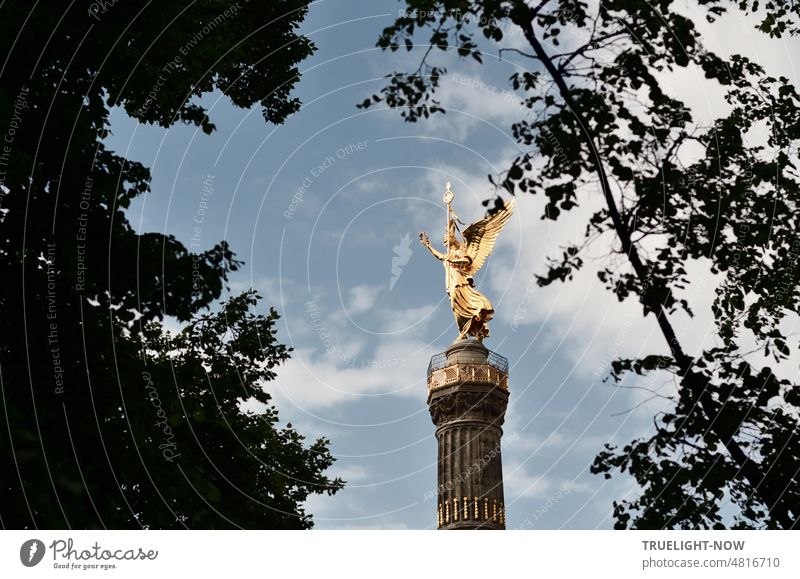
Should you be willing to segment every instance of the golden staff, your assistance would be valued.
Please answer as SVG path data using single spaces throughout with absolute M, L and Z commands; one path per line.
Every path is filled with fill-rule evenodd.
M 446 291 L 449 296 L 450 284 L 450 265 L 448 261 L 450 256 L 449 230 L 451 218 L 451 203 L 454 198 L 454 194 L 451 189 L 451 184 L 449 180 L 446 184 L 446 191 L 444 194 L 443 200 L 446 204 L 446 218 L 445 241 L 445 254 L 446 258 L 445 265 L 445 279 Z

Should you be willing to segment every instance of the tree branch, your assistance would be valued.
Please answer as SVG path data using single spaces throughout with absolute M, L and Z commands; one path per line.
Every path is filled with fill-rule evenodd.
M 564 53 L 558 56 L 558 58 L 566 57 L 564 61 L 559 63 L 558 68 L 559 73 L 563 74 L 568 64 L 577 57 L 583 54 L 589 49 L 596 49 L 601 47 L 597 46 L 597 43 L 625 34 L 626 30 L 622 29 L 602 36 L 597 39 L 590 38 L 588 42 L 582 46 L 570 53 Z
M 502 55 L 504 51 L 513 52 L 525 57 L 537 60 L 539 59 L 534 55 L 526 53 L 516 48 L 510 47 L 504 48 L 499 48 L 498 55 L 501 61 L 502 59 Z
M 788 510 L 779 503 L 780 497 L 775 497 L 770 489 L 763 487 L 764 477 L 759 471 L 758 465 L 752 462 L 732 435 L 716 432 L 715 427 L 720 414 L 720 408 L 707 391 L 707 379 L 693 370 L 693 359 L 686 354 L 668 318 L 662 302 L 648 303 L 653 308 L 660 329 L 681 373 L 681 383 L 686 386 L 709 424 L 709 429 L 717 434 L 741 473 L 783 528 L 790 530 L 794 525 Z M 535 34 L 533 28 L 533 18 L 536 14 L 532 11 L 515 23 L 523 30 L 525 37 L 555 83 L 564 102 L 577 119 L 584 141 L 594 159 L 603 195 L 616 233 L 637 277 L 642 281 L 648 280 L 647 269 L 631 239 L 631 233 L 623 221 L 614 198 L 606 171 L 587 120 L 575 105 L 572 94 L 563 77 Z

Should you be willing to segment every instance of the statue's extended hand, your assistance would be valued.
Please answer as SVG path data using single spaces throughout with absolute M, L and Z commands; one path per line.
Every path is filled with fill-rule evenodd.
M 421 232 L 419 235 L 420 240 L 423 245 L 427 246 L 430 244 L 428 236 L 426 232 Z

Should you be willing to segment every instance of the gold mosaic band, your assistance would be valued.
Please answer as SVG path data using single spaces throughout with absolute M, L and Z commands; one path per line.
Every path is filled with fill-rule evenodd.
M 440 528 L 455 522 L 472 520 L 487 521 L 491 520 L 493 522 L 504 526 L 506 522 L 504 505 L 496 499 L 483 498 L 483 514 L 482 518 L 479 507 L 481 500 L 477 497 L 473 497 L 471 504 L 469 498 L 464 496 L 462 501 L 456 498 L 438 504 L 437 513 L 437 526 Z

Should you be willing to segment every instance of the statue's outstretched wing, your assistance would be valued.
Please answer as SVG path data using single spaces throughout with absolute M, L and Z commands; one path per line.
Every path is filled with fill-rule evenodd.
M 468 226 L 463 233 L 466 244 L 466 253 L 472 260 L 470 275 L 477 273 L 493 250 L 497 238 L 512 214 L 516 200 L 512 199 L 506 202 L 503 209 Z

